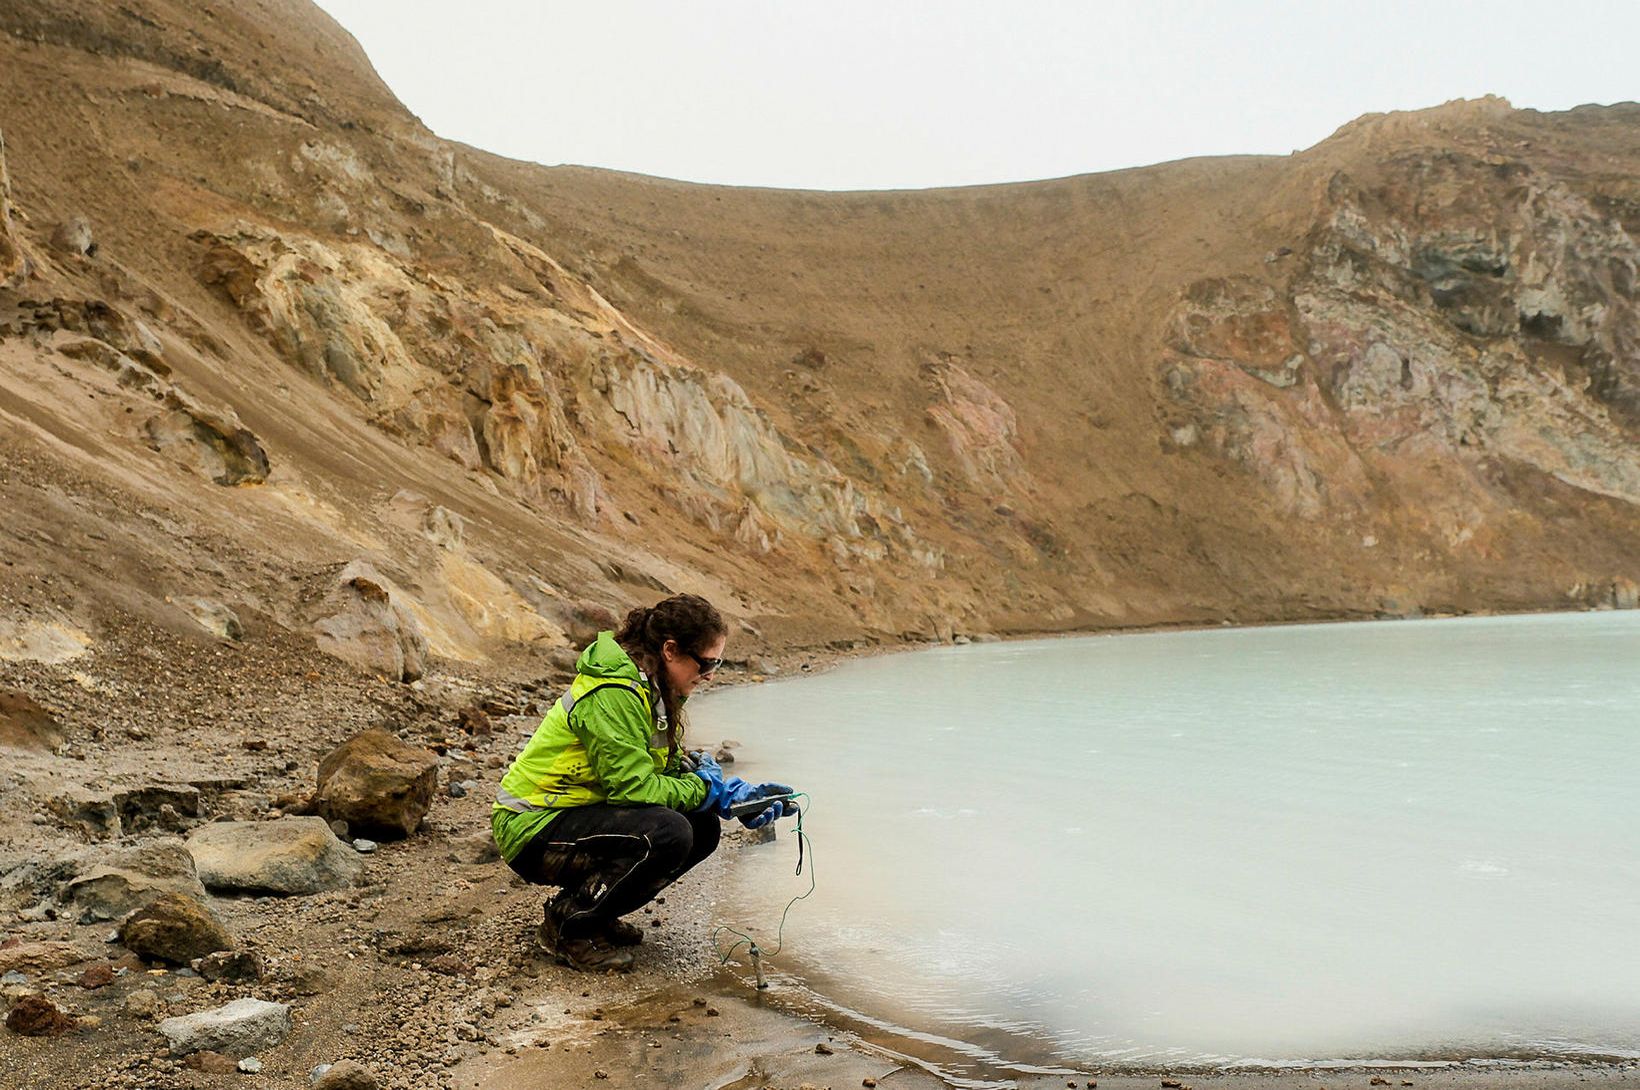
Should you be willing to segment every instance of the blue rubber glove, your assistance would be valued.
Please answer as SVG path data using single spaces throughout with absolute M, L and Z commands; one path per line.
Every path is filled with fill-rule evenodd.
M 764 797 L 792 793 L 792 788 L 786 785 L 769 782 L 752 786 L 736 776 L 724 782 L 723 791 L 718 800 L 718 814 L 725 819 L 730 816 L 730 807 L 742 802 Z M 760 812 L 739 818 L 742 824 L 749 829 L 754 829 L 778 818 L 785 811 L 781 802 L 775 802 Z
M 707 786 L 707 794 L 701 803 L 695 808 L 695 812 L 707 812 L 718 808 L 725 790 L 725 784 L 720 764 L 710 755 L 701 751 L 691 755 L 695 764 L 693 774 L 703 779 Z

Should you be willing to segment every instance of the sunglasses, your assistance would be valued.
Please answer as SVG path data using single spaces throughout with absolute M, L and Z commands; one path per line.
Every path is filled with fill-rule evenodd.
M 696 662 L 701 675 L 709 675 L 715 673 L 722 665 L 724 661 L 722 658 L 715 658 L 703 657 L 690 652 L 684 652 Z

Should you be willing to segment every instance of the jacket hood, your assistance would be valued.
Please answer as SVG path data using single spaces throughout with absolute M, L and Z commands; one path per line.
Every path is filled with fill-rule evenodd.
M 613 631 L 603 631 L 582 653 L 577 661 L 576 668 L 578 674 L 602 678 L 616 678 L 637 681 L 643 678 L 637 666 L 628 654 L 616 643 Z

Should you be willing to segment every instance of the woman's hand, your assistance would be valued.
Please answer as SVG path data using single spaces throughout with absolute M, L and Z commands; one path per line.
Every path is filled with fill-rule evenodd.
M 753 785 L 735 777 L 724 782 L 723 790 L 718 800 L 718 812 L 722 818 L 731 817 L 730 808 L 740 803 L 766 797 L 791 794 L 793 789 L 787 785 L 771 782 Z M 758 828 L 782 816 L 787 811 L 784 802 L 776 801 L 757 813 L 739 817 L 740 822 L 748 829 Z
M 695 808 L 695 812 L 706 812 L 718 808 L 726 787 L 721 767 L 715 759 L 703 750 L 691 755 L 695 765 L 692 773 L 700 778 L 707 784 L 707 794 L 701 803 Z

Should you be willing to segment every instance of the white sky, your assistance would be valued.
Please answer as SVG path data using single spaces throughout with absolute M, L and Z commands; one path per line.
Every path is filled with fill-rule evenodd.
M 546 163 L 579 163 L 697 181 L 819 189 L 903 188 L 1024 180 L 1113 169 L 1199 155 L 1287 152 L 1309 146 L 1361 113 L 1431 106 L 1452 98 L 1498 93 L 1520 106 L 1547 110 L 1640 98 L 1640 3 L 1635 0 L 1418 0 L 1135 0 L 1129 3 L 1051 0 L 587 0 L 318 0 L 358 39 L 398 97 L 439 135 L 512 157 Z

